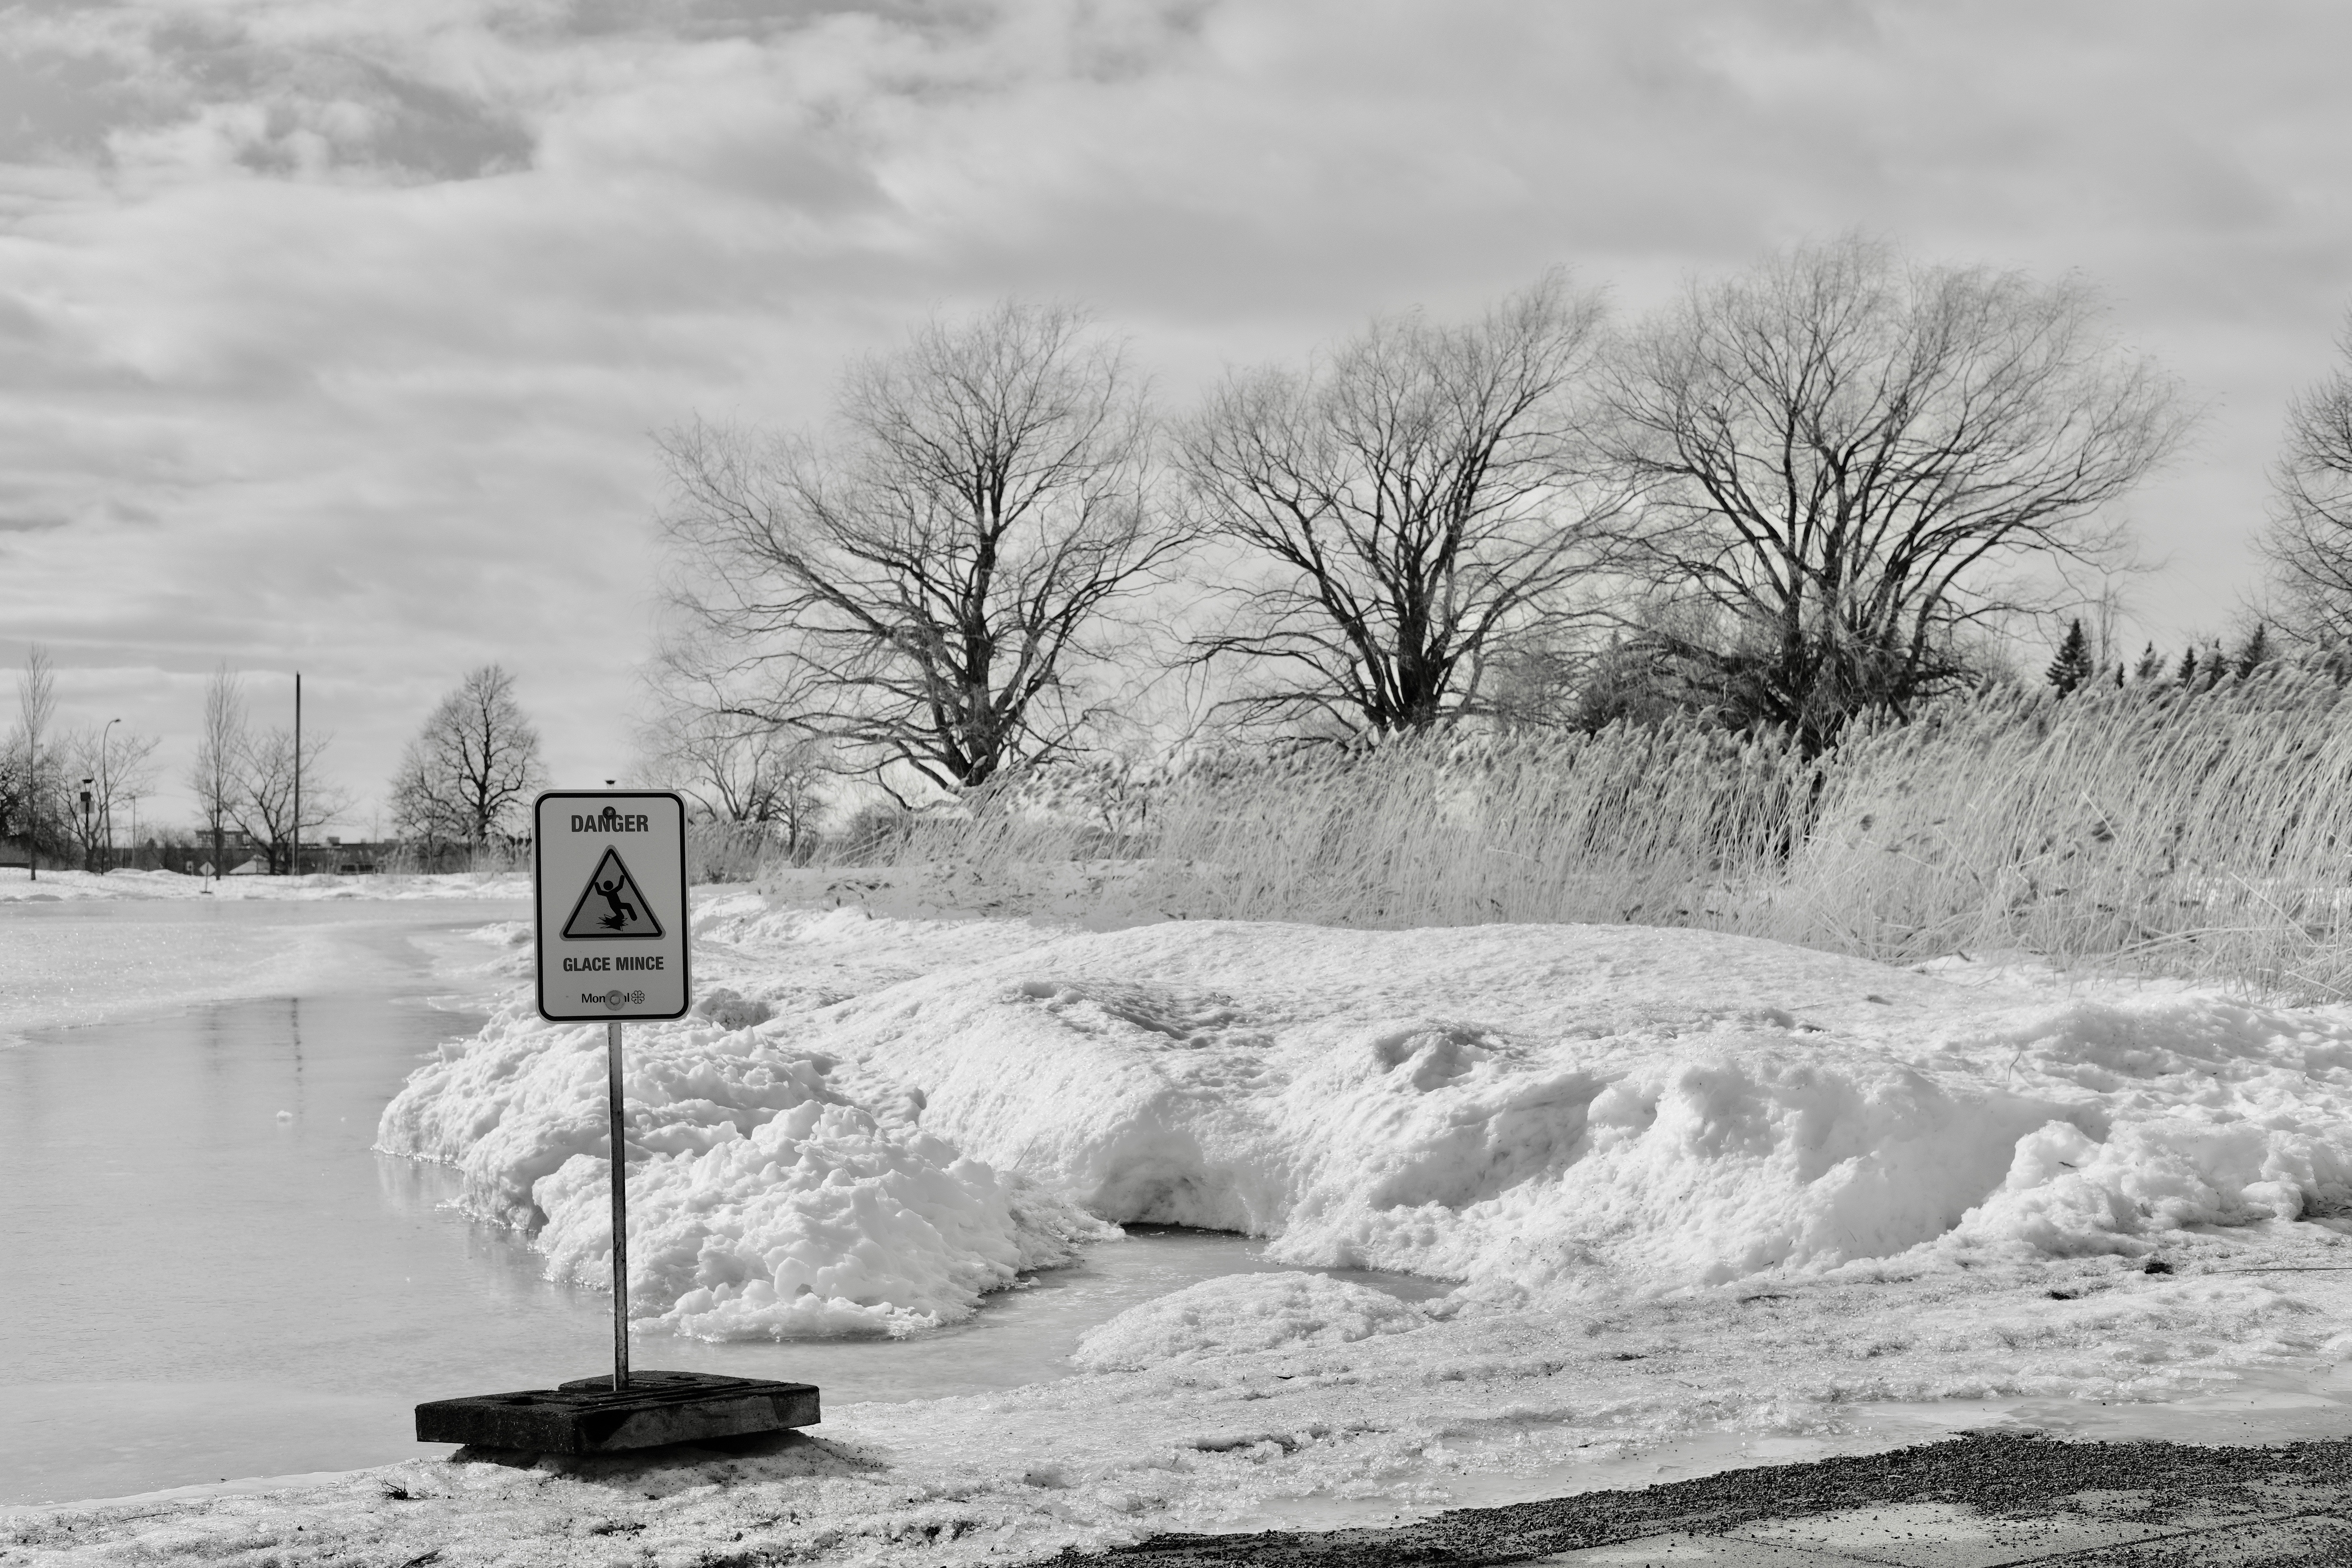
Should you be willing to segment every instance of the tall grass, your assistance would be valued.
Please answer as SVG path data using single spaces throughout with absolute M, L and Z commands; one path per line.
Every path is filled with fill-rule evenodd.
M 2064 963 L 2118 962 L 2313 999 L 2352 993 L 2352 703 L 2326 676 L 2280 670 L 2194 693 L 2169 688 L 1987 696 L 1948 704 L 1906 725 L 1862 726 L 1822 757 L 1807 760 L 1782 736 L 1733 737 L 1694 721 L 1585 736 L 1402 739 L 1352 754 L 1324 751 L 1150 776 L 1104 768 L 1030 781 L 972 802 L 966 815 L 908 822 L 869 861 L 952 868 L 966 883 L 1010 888 L 1040 861 L 1125 861 L 1139 901 L 1175 915 L 1391 927 L 1509 921 L 1604 921 L 1706 926 L 1901 963 L 1974 949 L 2028 950 Z
M 451 845 L 428 853 L 411 844 L 397 845 L 383 851 L 375 860 L 378 873 L 389 876 L 410 876 L 425 874 L 467 874 L 488 875 L 528 874 L 532 867 L 529 842 L 493 842 L 480 846 Z
M 807 836 L 792 834 L 777 824 L 755 822 L 697 821 L 686 825 L 685 851 L 689 881 L 697 883 L 756 881 L 771 867 L 806 864 L 817 847 Z
M 1776 739 L 1745 741 L 1693 723 L 1655 730 L 1612 730 L 1596 736 L 1397 740 L 1356 755 L 1318 749 L 1276 759 L 1198 767 L 1145 784 L 1107 770 L 1023 784 L 975 802 L 968 815 L 912 819 L 870 858 L 901 867 L 953 865 L 968 881 L 1004 886 L 1038 863 L 1076 859 L 1135 861 L 1146 902 L 1185 917 L 1295 921 L 1372 927 L 1511 921 L 1720 922 L 1734 917 L 1740 891 L 1770 873 L 1785 854 L 1791 802 L 1805 789 L 1802 760 Z
M 1920 724 L 1857 736 L 1837 749 L 1803 840 L 1772 891 L 1769 934 L 1836 950 L 1902 959 L 1980 946 L 2026 949 L 2065 962 L 2124 959 L 2146 967 L 2312 999 L 2352 992 L 2352 913 L 2345 896 L 2352 862 L 2352 702 L 2326 675 L 2284 669 L 2198 693 L 2105 689 L 2063 700 L 1987 700 L 1947 709 Z

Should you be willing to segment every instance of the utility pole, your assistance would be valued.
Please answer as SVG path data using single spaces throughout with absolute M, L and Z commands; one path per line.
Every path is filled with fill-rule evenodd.
M 294 676 L 294 746 L 291 826 L 291 851 L 289 855 L 289 876 L 299 875 L 299 858 L 300 841 L 300 782 L 302 757 L 301 674 L 298 669 Z

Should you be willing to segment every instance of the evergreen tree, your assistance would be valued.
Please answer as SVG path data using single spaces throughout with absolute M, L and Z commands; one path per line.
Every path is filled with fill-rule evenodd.
M 2160 679 L 2163 672 L 2164 660 L 2155 648 L 2151 640 L 2147 646 L 2133 672 L 2134 680 L 2145 682 Z
M 2195 649 L 2193 646 L 2185 649 L 2175 677 L 2176 683 L 2185 688 L 2192 684 L 2198 670 L 2198 661 Z
M 2077 617 L 2073 622 L 2058 653 L 2046 671 L 2046 678 L 2061 697 L 2070 694 L 2092 677 L 2095 668 L 2088 650 L 2087 640 L 2080 621 Z
M 2267 637 L 2265 626 L 2258 622 L 2243 645 L 2237 658 L 2236 672 L 2242 679 L 2249 676 L 2258 668 L 2273 657 L 2273 650 Z

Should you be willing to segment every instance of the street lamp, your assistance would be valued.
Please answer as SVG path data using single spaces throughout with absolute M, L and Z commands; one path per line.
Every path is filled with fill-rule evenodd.
M 111 728 L 121 721 L 118 717 L 110 720 L 101 731 L 100 789 L 99 795 L 105 837 L 105 844 L 100 865 L 101 874 L 110 868 L 112 845 L 110 775 L 109 771 L 107 744 Z
M 80 782 L 79 801 L 84 816 L 84 837 L 86 850 L 85 869 L 95 870 L 95 842 L 91 826 L 92 802 L 93 798 L 90 786 L 97 781 L 85 775 Z

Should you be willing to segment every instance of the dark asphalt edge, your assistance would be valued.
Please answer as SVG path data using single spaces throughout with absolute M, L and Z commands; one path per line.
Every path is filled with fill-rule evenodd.
M 2335 1489 L 2344 1498 L 2341 1517 L 2352 1517 L 2352 1439 L 2305 1440 L 2264 1447 L 2205 1447 L 2158 1441 L 2064 1442 L 2030 1433 L 1992 1430 L 1881 1453 L 1740 1469 L 1628 1490 L 1587 1492 L 1530 1502 L 1454 1510 L 1409 1524 L 1312 1532 L 1271 1531 L 1240 1535 L 1163 1534 L 1094 1554 L 1068 1549 L 1039 1564 L 1137 1564 L 1137 1568 L 1342 1568 L 1422 1564 L 1475 1568 L 1666 1534 L 1717 1535 L 1747 1524 L 1904 1503 L 1943 1502 L 1972 1507 L 1988 1515 L 2022 1521 L 2079 1512 L 2069 1501 L 2083 1492 L 2147 1492 L 2151 1500 L 2137 1511 L 2102 1508 L 2101 1519 L 2199 1531 L 2217 1511 L 2255 1521 L 2338 1512 L 2256 1490 L 2263 1484 Z M 2299 1553 L 2278 1561 L 2298 1564 L 2321 1561 Z

